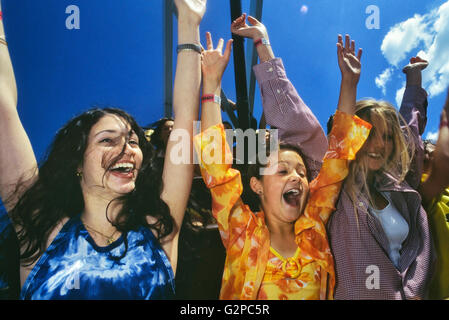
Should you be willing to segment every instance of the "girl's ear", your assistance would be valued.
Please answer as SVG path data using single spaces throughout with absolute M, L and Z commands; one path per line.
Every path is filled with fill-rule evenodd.
M 256 178 L 254 176 L 250 178 L 250 186 L 253 192 L 260 195 L 263 194 L 263 187 L 261 181 Z

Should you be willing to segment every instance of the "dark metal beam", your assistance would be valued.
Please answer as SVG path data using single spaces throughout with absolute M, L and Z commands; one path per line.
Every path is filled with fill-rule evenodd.
M 233 44 L 234 71 L 236 92 L 236 103 L 238 106 L 237 111 L 240 129 L 245 130 L 250 127 L 250 116 L 248 100 L 248 95 L 246 77 L 246 75 L 244 45 L 243 38 L 233 34 L 232 36 L 234 41 Z M 241 0 L 230 0 L 231 14 L 231 23 L 242 14 L 241 4 Z
M 172 104 L 173 102 L 173 0 L 164 0 L 164 9 L 163 30 L 164 46 L 163 53 L 164 73 L 164 116 L 171 117 L 173 112 Z
M 229 102 L 225 93 L 222 88 L 221 93 L 221 107 L 228 115 L 232 123 L 234 128 L 240 127 L 239 126 L 239 122 L 234 112 L 234 110 Z
M 253 41 L 248 39 L 247 43 L 246 52 L 246 65 L 247 85 L 249 89 L 248 94 L 249 107 L 249 111 L 252 116 L 254 107 L 254 102 L 256 82 L 255 76 L 252 71 L 252 67 L 256 64 L 258 58 L 256 49 L 254 48 Z M 251 0 L 250 5 L 250 10 L 249 14 L 257 19 L 257 20 L 262 21 L 263 0 Z

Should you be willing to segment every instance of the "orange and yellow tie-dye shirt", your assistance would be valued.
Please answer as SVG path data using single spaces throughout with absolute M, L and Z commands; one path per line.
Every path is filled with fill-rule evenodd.
M 343 181 L 348 173 L 349 160 L 354 159 L 357 152 L 368 137 L 371 125 L 357 117 L 337 110 L 334 119 L 333 128 L 329 136 L 329 146 L 319 174 L 310 184 L 309 199 L 303 214 L 295 223 L 295 238 L 298 248 L 294 256 L 286 259 L 270 247 L 270 234 L 265 222 L 263 211 L 254 213 L 241 201 L 242 185 L 240 172 L 232 168 L 232 155 L 226 142 L 224 130 L 221 124 L 209 128 L 195 137 L 195 148 L 200 159 L 202 176 L 212 195 L 212 211 L 218 223 L 221 237 L 227 253 L 220 295 L 220 299 L 254 300 L 259 299 L 332 299 L 335 282 L 334 263 L 326 235 L 325 224 L 333 211 Z M 216 161 L 211 161 L 210 154 Z

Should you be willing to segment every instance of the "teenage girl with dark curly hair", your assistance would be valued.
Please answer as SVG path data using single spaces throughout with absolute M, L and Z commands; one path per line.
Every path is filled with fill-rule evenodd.
M 43 162 L 38 167 L 32 147 L 18 115 L 16 85 L 7 47 L 0 43 L 0 131 L 0 194 L 16 231 L 20 246 L 20 267 L 21 299 L 168 299 L 174 294 L 174 272 L 177 262 L 179 233 L 191 187 L 193 164 L 176 164 L 168 157 L 175 142 L 169 141 L 163 171 L 158 171 L 153 162 L 153 153 L 143 131 L 131 116 L 119 109 L 92 109 L 70 120 L 57 134 Z M 174 129 L 192 131 L 192 123 L 198 115 L 198 98 L 200 83 L 200 55 L 192 50 L 181 50 L 178 54 L 173 103 L 175 114 Z M 178 44 L 199 44 L 199 25 L 204 14 L 206 1 L 174 0 L 178 11 Z

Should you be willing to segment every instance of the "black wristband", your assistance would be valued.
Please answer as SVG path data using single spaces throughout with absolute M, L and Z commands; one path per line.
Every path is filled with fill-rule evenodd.
M 183 50 L 192 50 L 198 52 L 200 55 L 202 51 L 202 47 L 196 44 L 186 43 L 188 44 L 181 44 L 177 46 L 177 53 L 178 53 Z

